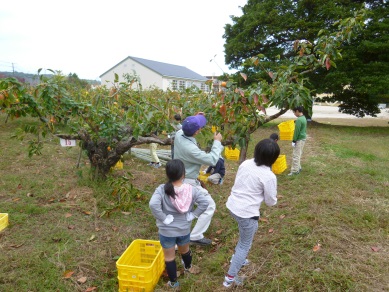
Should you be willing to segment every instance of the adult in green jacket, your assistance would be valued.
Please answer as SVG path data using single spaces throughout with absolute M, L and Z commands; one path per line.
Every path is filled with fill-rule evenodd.
M 306 118 L 303 113 L 303 106 L 298 106 L 293 109 L 293 113 L 297 118 L 295 122 L 295 127 L 292 145 L 293 149 L 293 154 L 291 171 L 290 171 L 289 175 L 296 175 L 300 173 L 302 169 L 300 162 L 307 135 L 307 122 Z

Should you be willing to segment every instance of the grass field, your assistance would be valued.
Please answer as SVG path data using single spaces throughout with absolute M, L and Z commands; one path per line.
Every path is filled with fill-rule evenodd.
M 240 272 L 246 278 L 244 287 L 231 289 L 238 291 L 389 291 L 389 127 L 360 127 L 312 123 L 308 127 L 308 137 L 302 161 L 303 172 L 298 176 L 288 177 L 286 171 L 278 176 L 278 204 L 270 208 L 262 205 L 260 225 L 249 255 L 252 264 Z M 107 182 L 93 182 L 89 180 L 89 166 L 86 156 L 82 156 L 80 169 L 75 167 L 79 153 L 79 147 L 61 148 L 57 139 L 48 140 L 42 156 L 27 158 L 27 142 L 9 139 L 23 119 L 3 123 L 5 116 L 0 115 L 0 213 L 8 213 L 10 225 L 0 233 L 0 291 L 118 291 L 118 283 L 115 262 L 134 239 L 157 239 L 157 228 L 148 207 L 148 200 L 156 186 L 164 182 L 164 170 L 148 168 L 145 162 L 128 155 L 124 157 L 124 171 L 116 171 L 113 175 L 117 177 L 129 171 L 133 174 L 132 184 L 143 190 L 128 211 L 114 210 L 110 212 L 116 201 Z M 193 247 L 195 264 L 202 268 L 202 273 L 191 277 L 181 276 L 182 291 L 223 291 L 222 282 L 237 240 L 237 226 L 228 213 L 225 204 L 234 180 L 238 164 L 234 161 L 227 161 L 225 183 L 220 186 L 209 185 L 209 190 L 217 204 L 217 209 L 207 234 L 215 243 L 210 247 Z M 256 132 L 248 153 L 251 158 L 255 142 L 277 131 L 276 123 L 270 123 Z M 280 141 L 281 153 L 286 155 L 289 165 L 291 161 L 291 141 Z M 155 291 L 165 291 L 163 286 L 168 279 L 161 277 Z

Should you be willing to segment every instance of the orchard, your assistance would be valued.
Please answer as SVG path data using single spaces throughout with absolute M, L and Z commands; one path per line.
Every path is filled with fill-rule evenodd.
M 156 131 L 169 133 L 173 131 L 171 121 L 174 114 L 182 112 L 184 117 L 203 111 L 209 121 L 203 134 L 209 134 L 212 126 L 216 126 L 218 131 L 222 133 L 224 145 L 240 146 L 241 151 L 240 162 L 246 158 L 246 153 L 251 134 L 267 122 L 277 118 L 295 106 L 302 105 L 308 108 L 312 103 L 310 92 L 306 85 L 308 81 L 304 75 L 321 67 L 330 70 L 341 57 L 341 46 L 363 27 L 365 10 L 360 10 L 354 17 L 341 20 L 336 23 L 338 29 L 334 34 L 320 31 L 314 43 L 297 39 L 290 47 L 296 53 L 294 59 L 287 65 L 272 66 L 271 70 L 265 67 L 266 55 L 257 55 L 247 60 L 242 66 L 262 69 L 267 72 L 267 78 L 255 82 L 248 86 L 241 86 L 247 79 L 246 74 L 240 73 L 240 80 L 235 80 L 230 76 L 223 76 L 224 80 L 221 91 L 216 93 L 203 92 L 196 88 L 191 88 L 181 92 L 171 91 L 163 91 L 157 88 L 143 89 L 136 75 L 117 76 L 112 87 L 85 88 L 69 83 L 66 76 L 52 70 L 53 77 L 40 76 L 40 83 L 34 87 L 30 87 L 12 78 L 0 79 L 0 107 L 7 115 L 7 119 L 30 117 L 38 119 L 40 123 L 30 124 L 26 121 L 16 135 L 20 139 L 29 139 L 29 155 L 38 155 L 43 152 L 44 136 L 54 135 L 60 138 L 78 140 L 80 146 L 86 153 L 90 161 L 94 178 L 105 178 L 111 168 L 118 162 L 122 155 L 136 145 L 155 143 L 166 145 L 172 143 L 169 138 L 162 139 L 152 134 Z M 266 115 L 266 108 L 273 106 L 279 110 L 277 114 L 270 116 Z

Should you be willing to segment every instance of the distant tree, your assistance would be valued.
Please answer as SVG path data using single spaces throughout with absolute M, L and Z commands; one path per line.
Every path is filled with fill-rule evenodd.
M 308 87 L 313 90 L 312 96 L 322 93 L 330 93 L 326 100 L 336 100 L 341 102 L 340 111 L 362 117 L 366 115 L 375 116 L 379 111 L 377 103 L 384 100 L 388 101 L 389 96 L 389 32 L 388 1 L 376 0 L 372 1 L 326 0 L 291 1 L 277 0 L 248 0 L 247 4 L 242 8 L 243 15 L 239 17 L 232 17 L 233 23 L 225 25 L 225 61 L 233 68 L 240 69 L 247 74 L 250 82 L 269 78 L 264 70 L 254 70 L 250 67 L 242 67 L 244 60 L 262 53 L 266 58 L 262 63 L 263 67 L 270 70 L 276 66 L 289 63 L 294 55 L 293 48 L 296 40 L 308 41 L 315 47 L 315 39 L 319 32 L 334 32 L 337 28 L 332 24 L 339 20 L 350 16 L 365 3 L 368 15 L 365 29 L 351 38 L 349 43 L 343 43 L 342 50 L 337 52 L 338 56 L 334 56 L 330 53 L 327 57 L 331 60 L 342 55 L 343 59 L 336 62 L 337 67 L 329 71 L 325 68 L 318 68 L 314 71 L 307 73 L 311 83 Z

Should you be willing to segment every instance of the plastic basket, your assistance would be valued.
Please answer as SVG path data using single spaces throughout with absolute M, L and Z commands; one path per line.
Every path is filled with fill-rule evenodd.
M 0 231 L 1 231 L 7 227 L 9 223 L 8 220 L 8 214 L 6 213 L 0 213 Z
M 144 292 L 153 291 L 155 286 L 164 270 L 165 266 L 163 251 L 159 241 L 135 239 L 120 257 L 116 263 L 116 266 L 118 270 L 119 290 L 120 292 L 129 291 L 140 291 Z
M 122 170 L 123 168 L 123 163 L 120 159 L 113 167 L 110 168 L 113 170 Z
M 274 174 L 280 174 L 286 170 L 287 169 L 286 156 L 287 155 L 279 155 L 279 156 L 275 162 L 272 166 L 272 170 Z
M 279 124 L 278 126 L 280 133 L 280 140 L 293 140 L 293 138 L 295 126 L 294 120 L 289 120 Z
M 226 147 L 225 150 L 225 155 L 226 159 L 231 160 L 237 160 L 235 161 L 239 160 L 240 154 L 240 150 L 237 148 L 233 149 L 230 147 Z
M 209 180 L 207 180 L 210 175 L 210 173 L 205 174 L 201 172 L 200 171 L 198 178 L 200 180 L 205 183 L 208 181 Z

